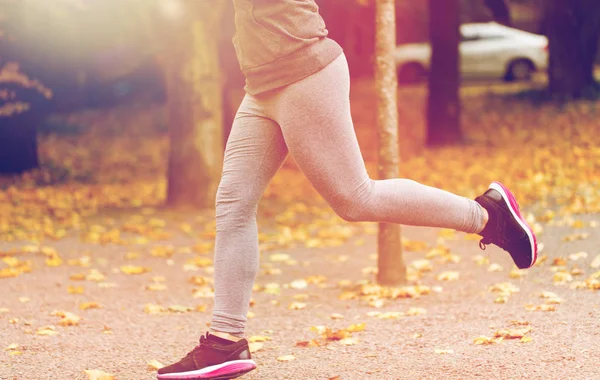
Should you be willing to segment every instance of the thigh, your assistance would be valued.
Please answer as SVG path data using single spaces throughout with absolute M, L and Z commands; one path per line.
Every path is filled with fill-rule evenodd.
M 238 199 L 243 196 L 250 203 L 257 202 L 273 177 L 281 166 L 287 155 L 288 151 L 279 126 L 276 122 L 262 115 L 258 106 L 251 96 L 246 96 L 242 102 L 234 120 L 231 132 L 226 145 L 221 182 L 219 186 L 218 200 L 226 201 L 232 198 Z
M 347 63 L 343 55 L 326 68 L 310 77 L 285 88 L 279 95 L 276 112 L 276 119 L 281 126 L 285 141 L 294 160 L 319 193 L 328 200 L 334 200 L 339 197 L 345 198 L 365 185 L 369 178 L 357 140 L 351 115 L 349 95 L 350 84 Z

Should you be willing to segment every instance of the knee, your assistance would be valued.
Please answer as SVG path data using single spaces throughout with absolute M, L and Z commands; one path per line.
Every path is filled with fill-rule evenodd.
M 369 208 L 368 204 L 371 197 L 374 181 L 370 179 L 357 189 L 352 191 L 344 191 L 336 195 L 330 203 L 332 208 L 340 218 L 348 222 L 360 222 L 369 220 L 369 216 L 368 214 Z
M 244 227 L 256 220 L 256 213 L 258 201 L 250 190 L 241 186 L 233 186 L 221 183 L 218 188 L 216 198 L 216 228 L 219 230 Z

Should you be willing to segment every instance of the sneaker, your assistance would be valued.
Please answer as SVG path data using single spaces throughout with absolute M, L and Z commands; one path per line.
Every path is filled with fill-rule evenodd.
M 534 233 L 521 214 L 518 204 L 513 194 L 504 186 L 498 182 L 493 182 L 485 193 L 474 200 L 486 209 L 489 215 L 489 219 L 484 229 L 479 233 L 482 237 L 480 244 L 480 249 L 485 249 L 487 244 L 494 244 L 508 252 L 519 269 L 525 269 L 534 265 L 537 258 L 537 241 Z
M 178 380 L 213 379 L 231 379 L 236 378 L 256 368 L 256 363 L 252 360 L 247 340 L 243 339 L 237 342 L 231 342 L 207 333 L 206 336 L 201 336 L 199 345 L 197 346 L 182 359 L 176 363 L 163 368 L 158 371 L 158 380 L 174 379 Z

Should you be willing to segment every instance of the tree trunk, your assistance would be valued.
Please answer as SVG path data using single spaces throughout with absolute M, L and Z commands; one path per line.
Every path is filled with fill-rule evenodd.
M 600 1 L 594 0 L 547 0 L 544 17 L 545 31 L 549 40 L 549 65 L 548 72 L 550 92 L 556 97 L 577 99 L 586 95 L 588 91 L 593 91 L 598 88 L 594 78 L 594 64 L 598 51 L 598 41 L 600 34 Z
M 215 198 L 221 172 L 223 148 L 221 83 L 217 41 L 215 34 L 220 7 L 199 2 L 190 3 L 183 20 L 178 20 L 170 25 L 169 53 L 166 64 L 167 101 L 170 148 L 168 167 L 168 185 L 167 202 L 169 206 L 176 207 L 189 206 L 203 208 L 214 206 Z
M 495 21 L 508 26 L 512 26 L 511 17 L 510 11 L 506 0 L 484 0 L 485 6 L 490 10 Z
M 37 144 L 37 127 L 42 118 L 38 117 L 32 112 L 28 112 L 24 114 L 5 118 L 0 117 L 0 156 L 0 174 L 20 174 L 24 172 L 39 167 Z
M 431 44 L 431 61 L 429 73 L 427 113 L 427 146 L 437 146 L 460 143 L 462 139 L 462 134 L 460 128 L 460 104 L 459 89 L 460 83 L 459 60 L 459 40 L 460 0 L 429 0 L 429 29 Z
M 377 0 L 376 7 L 376 60 L 375 77 L 378 103 L 377 118 L 379 137 L 379 156 L 378 175 L 382 179 L 399 177 L 398 119 L 397 98 L 397 77 L 394 58 L 395 42 L 395 0 Z M 400 285 L 406 281 L 406 270 L 403 258 L 400 225 L 394 224 L 380 223 L 378 237 L 378 271 L 377 280 L 380 284 L 390 286 Z

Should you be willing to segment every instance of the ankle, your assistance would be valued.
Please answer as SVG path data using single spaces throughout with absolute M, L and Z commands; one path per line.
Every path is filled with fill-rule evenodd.
M 228 333 L 215 331 L 210 331 L 210 334 L 220 338 L 223 339 L 233 342 L 237 342 L 244 338 L 236 336 Z
M 484 230 L 487 225 L 487 224 L 489 221 L 489 214 L 486 208 L 482 206 L 482 205 L 478 203 L 482 213 L 482 221 L 480 227 L 480 229 L 476 232 L 479 234 Z

